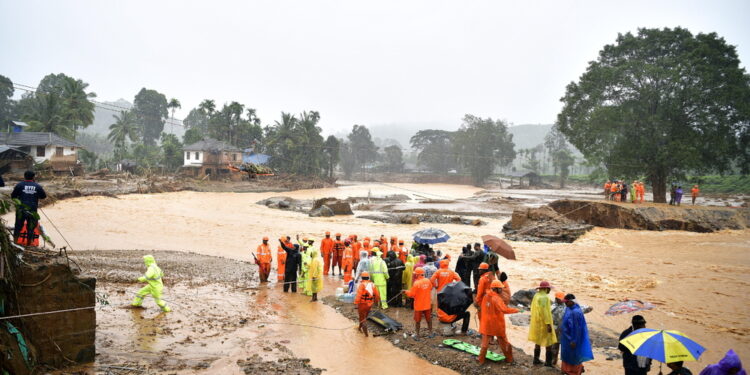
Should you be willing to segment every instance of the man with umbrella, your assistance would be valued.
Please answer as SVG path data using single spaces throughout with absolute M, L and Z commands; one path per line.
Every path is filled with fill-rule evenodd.
M 633 355 L 626 346 L 620 343 L 617 348 L 622 352 L 623 366 L 626 375 L 645 375 L 650 371 L 651 359 L 644 357 L 640 357 Z M 631 321 L 631 326 L 621 333 L 619 340 L 622 340 L 628 336 L 634 331 L 639 329 L 646 328 L 646 321 L 644 317 L 640 315 L 634 315 Z
M 439 322 L 452 325 L 462 319 L 461 335 L 466 335 L 469 327 L 471 314 L 467 309 L 473 301 L 471 288 L 462 282 L 457 281 L 445 285 L 441 292 L 437 294 L 438 306 L 437 313 Z

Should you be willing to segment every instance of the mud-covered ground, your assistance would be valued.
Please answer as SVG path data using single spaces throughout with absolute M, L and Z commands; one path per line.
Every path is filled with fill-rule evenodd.
M 65 370 L 65 374 L 78 372 L 103 374 L 148 373 L 192 373 L 253 374 L 257 373 L 286 374 L 320 374 L 322 370 L 311 367 L 306 359 L 296 358 L 281 340 L 268 340 L 264 335 L 265 322 L 274 322 L 277 314 L 270 304 L 255 298 L 258 289 L 257 268 L 249 263 L 218 257 L 171 251 L 78 251 L 69 253 L 86 274 L 97 276 L 97 292 L 100 300 L 97 310 L 97 360 L 90 366 Z M 153 254 L 164 271 L 165 288 L 163 297 L 174 311 L 163 314 L 150 297 L 145 298 L 142 310 L 128 307 L 136 291 L 143 285 L 135 280 L 145 271 L 141 257 L 146 254 Z
M 433 312 L 433 330 L 436 336 L 431 338 L 427 336 L 427 324 L 423 322 L 419 340 L 415 340 L 412 336 L 415 332 L 415 324 L 413 320 L 413 310 L 401 307 L 391 307 L 382 311 L 390 317 L 403 324 L 404 329 L 394 333 L 386 332 L 380 325 L 368 320 L 368 329 L 370 334 L 376 336 L 382 336 L 396 347 L 412 352 L 434 364 L 449 368 L 463 374 L 484 374 L 491 373 L 516 374 L 558 374 L 560 370 L 532 364 L 532 356 L 526 354 L 519 348 L 514 345 L 514 364 L 496 363 L 488 360 L 484 365 L 479 364 L 476 356 L 449 347 L 442 344 L 443 340 L 448 338 L 457 339 L 481 347 L 481 336 L 476 331 L 478 320 L 475 315 L 476 311 L 470 307 L 471 320 L 469 335 L 455 335 L 451 333 L 450 325 L 441 323 Z M 610 349 L 617 344 L 617 337 L 610 333 L 590 326 L 590 335 L 595 351 L 609 356 L 612 361 L 620 358 Z M 358 318 L 356 307 L 350 303 L 346 303 L 336 300 L 334 296 L 323 297 L 323 302 L 335 308 L 339 313 L 356 322 Z M 502 353 L 496 345 L 491 345 L 490 350 L 498 353 Z M 506 316 L 506 325 L 511 326 L 510 315 Z M 460 329 L 460 320 L 456 325 L 456 330 Z M 544 360 L 544 352 L 541 359 Z M 374 311 L 379 308 L 374 307 Z

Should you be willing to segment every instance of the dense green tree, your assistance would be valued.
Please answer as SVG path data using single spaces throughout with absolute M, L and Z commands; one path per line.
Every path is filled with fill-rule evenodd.
M 384 148 L 384 163 L 386 171 L 399 173 L 402 172 L 404 167 L 403 154 L 401 147 L 396 145 L 392 145 Z
M 81 80 L 77 80 L 71 77 L 65 77 L 62 83 L 63 89 L 62 99 L 63 101 L 63 116 L 65 121 L 71 124 L 76 131 L 86 128 L 93 123 L 94 119 L 95 104 L 89 98 L 95 98 L 96 94 L 92 92 L 85 92 L 89 85 Z
M 282 112 L 282 118 L 273 125 L 266 128 L 265 141 L 265 151 L 272 156 L 272 166 L 284 172 L 305 175 L 320 175 L 323 168 L 325 159 L 323 139 L 319 125 L 320 116 L 317 111 L 306 111 L 297 116 Z
M 187 116 L 183 120 L 183 124 L 186 130 L 195 129 L 202 134 L 207 134 L 209 125 L 210 115 L 202 108 L 198 107 L 198 108 L 191 109 Z
M 135 97 L 133 111 L 137 115 L 137 120 L 142 129 L 141 133 L 144 145 L 155 146 L 157 141 L 164 129 L 165 120 L 168 115 L 168 105 L 166 97 L 162 94 L 154 90 L 143 88 L 139 92 Z
M 418 152 L 417 164 L 426 168 L 431 172 L 444 174 L 456 167 L 456 157 L 453 145 L 454 132 L 442 130 L 427 129 L 421 130 L 411 137 L 410 141 L 411 147 Z
M 506 123 L 500 120 L 485 119 L 467 114 L 464 118 L 461 126 L 454 136 L 458 163 L 470 172 L 476 184 L 480 186 L 494 171 L 495 167 L 509 165 L 515 158 L 514 144 Z
M 29 124 L 29 131 L 40 132 L 51 132 L 68 139 L 74 139 L 75 135 L 75 129 L 71 123 L 66 121 L 63 116 L 64 111 L 63 106 L 63 101 L 59 95 L 55 93 L 37 93 L 37 94 L 26 98 L 25 110 L 22 119 Z
M 536 155 L 542 152 L 544 148 L 542 144 L 535 146 L 536 147 L 521 150 L 521 153 L 524 157 L 522 167 L 535 173 L 541 174 L 541 160 Z
M 323 167 L 324 153 L 324 140 L 321 134 L 321 129 L 318 125 L 320 118 L 320 114 L 316 111 L 303 111 L 300 115 L 297 125 L 299 136 L 299 140 L 297 146 L 300 163 L 300 173 L 306 175 L 320 175 Z
M 604 164 L 612 175 L 630 178 L 645 174 L 653 189 L 655 202 L 666 202 L 666 184 L 671 178 L 680 177 L 687 171 L 727 171 L 737 164 L 745 174 L 750 168 L 750 77 L 740 65 L 736 49 L 714 33 L 694 35 L 684 28 L 665 29 L 639 29 L 637 34 L 620 34 L 614 44 L 606 45 L 578 81 L 568 85 L 562 101 L 565 105 L 558 117 L 558 125 L 569 141 L 581 151 L 588 160 Z
M 357 166 L 355 153 L 351 143 L 352 142 L 341 140 L 339 153 L 340 157 L 340 164 L 345 176 L 347 179 L 351 178 Z
M 98 155 L 91 151 L 84 149 L 78 149 L 78 157 L 82 164 L 83 163 L 87 171 L 93 171 L 97 169 L 97 165 Z
M 298 166 L 297 154 L 295 154 L 296 146 L 299 136 L 296 132 L 296 126 L 298 119 L 293 114 L 282 112 L 280 121 L 276 120 L 273 126 L 266 127 L 265 136 L 265 151 L 272 156 L 271 165 L 275 168 L 290 173 L 296 173 Z
M 554 167 L 556 171 L 559 171 L 560 181 L 560 188 L 564 188 L 567 179 L 570 173 L 570 167 L 574 164 L 575 160 L 573 156 L 571 151 L 567 149 L 559 149 L 552 154 L 553 167 Z
M 161 138 L 161 148 L 164 166 L 170 171 L 174 171 L 182 165 L 183 165 L 183 146 L 175 134 L 162 133 Z
M 140 140 L 141 127 L 137 123 L 137 119 L 136 114 L 132 111 L 120 111 L 120 113 L 114 116 L 115 122 L 109 126 L 110 131 L 107 139 L 117 147 L 121 147 L 126 144 L 127 139 L 132 143 Z
M 189 127 L 185 132 L 183 136 L 183 141 L 184 145 L 190 145 L 195 143 L 203 139 L 204 137 L 202 133 L 200 132 L 199 128 L 193 127 Z
M 351 150 L 354 156 L 354 168 L 361 171 L 369 164 L 375 161 L 378 155 L 378 149 L 373 142 L 372 137 L 367 127 L 363 125 L 354 125 L 351 132 L 348 134 L 347 138 L 350 144 Z
M 339 161 L 340 157 L 340 140 L 333 135 L 329 135 L 324 143 L 324 147 L 323 151 L 325 156 L 325 175 L 332 179 L 335 168 Z
M 13 82 L 8 78 L 0 74 L 0 131 L 5 131 L 7 122 L 15 119 L 13 118 L 14 110 L 14 101 L 12 100 L 14 92 Z

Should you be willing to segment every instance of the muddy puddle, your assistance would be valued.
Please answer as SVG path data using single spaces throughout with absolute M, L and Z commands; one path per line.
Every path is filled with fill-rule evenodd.
M 502 263 L 512 289 L 531 288 L 546 278 L 561 291 L 573 293 L 584 303 L 595 307 L 586 319 L 600 331 L 616 335 L 629 325 L 629 316 L 607 317 L 602 313 L 612 304 L 627 297 L 653 302 L 658 308 L 644 313 L 650 327 L 680 330 L 708 348 L 702 360 L 688 365 L 694 372 L 721 358 L 732 347 L 743 357 L 750 357 L 750 317 L 744 291 L 750 284 L 750 230 L 709 233 L 633 231 L 596 228 L 572 244 L 513 243 L 519 260 Z M 154 195 L 129 195 L 118 198 L 90 197 L 67 200 L 43 209 L 75 249 L 151 249 L 189 251 L 247 261 L 263 234 L 273 238 L 283 235 L 319 236 L 326 231 L 374 237 L 381 234 L 407 239 L 419 228 L 437 226 L 451 234 L 451 241 L 436 248 L 455 254 L 467 243 L 473 243 L 485 234 L 500 234 L 504 219 L 486 218 L 488 225 L 481 227 L 452 224 L 401 225 L 380 223 L 348 217 L 310 218 L 302 214 L 259 206 L 254 203 L 277 193 L 212 193 L 180 192 Z M 246 343 L 265 341 L 286 346 L 298 357 L 310 357 L 312 366 L 329 369 L 328 373 L 376 373 L 372 366 L 384 366 L 381 371 L 437 372 L 446 371 L 390 344 L 383 338 L 365 339 L 358 335 L 353 323 L 326 305 L 309 303 L 305 296 L 280 294 L 276 285 L 259 286 L 255 296 L 247 297 L 247 303 L 264 305 L 281 322 L 300 324 L 283 326 L 272 324 L 259 328 L 257 324 L 247 327 Z M 405 194 L 416 199 L 461 199 L 473 196 L 481 190 L 470 186 L 431 184 L 369 184 L 283 193 L 298 199 L 397 194 Z M 266 352 L 251 344 L 239 345 L 240 354 L 222 346 L 219 334 L 209 352 L 221 359 L 211 366 L 225 364 L 253 352 Z M 596 374 L 621 374 L 620 361 L 611 361 L 597 353 L 597 358 L 587 366 Z M 190 359 L 192 347 L 169 346 L 153 338 L 132 345 L 149 345 L 156 351 L 168 349 Z M 508 325 L 511 343 L 530 353 L 531 347 L 526 340 L 527 328 Z M 109 318 L 106 312 L 99 313 L 100 325 L 110 319 L 136 321 L 131 311 L 119 311 Z M 111 339 L 125 344 L 135 339 L 123 330 L 122 337 L 116 335 Z M 332 294 L 339 281 L 331 279 L 326 282 L 325 294 Z M 210 306 L 217 306 L 224 302 L 218 292 Z M 66 243 L 57 233 L 51 233 L 58 245 Z M 382 352 L 399 360 L 380 361 Z M 99 347 L 101 355 L 110 355 L 106 347 Z M 167 319 L 184 319 L 175 314 Z M 189 368 L 183 371 L 209 371 Z M 317 329 L 309 325 L 333 329 Z M 209 279 L 211 275 L 196 275 Z

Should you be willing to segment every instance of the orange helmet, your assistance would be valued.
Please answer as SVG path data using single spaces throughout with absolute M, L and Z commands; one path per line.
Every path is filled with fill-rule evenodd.
M 481 270 L 486 269 L 484 270 L 489 269 L 489 264 L 484 262 L 480 264 L 479 269 Z
M 449 266 L 449 260 L 445 259 L 441 260 L 439 264 L 440 264 L 440 268 L 442 268 L 447 269 Z
M 556 299 L 565 300 L 565 294 L 562 292 L 557 292 L 556 291 L 555 296 Z
M 414 272 L 415 275 L 424 275 L 425 273 L 424 269 L 421 267 L 419 267 L 415 269 Z
M 270 239 L 266 236 L 265 236 L 261 239 L 264 241 L 268 241 Z
M 334 236 L 339 237 L 341 236 L 341 233 L 335 233 L 337 234 Z
M 326 235 L 330 235 L 330 231 L 326 231 L 325 234 Z
M 307 237 L 303 237 L 302 241 L 304 242 L 308 242 L 308 238 Z
M 375 240 L 373 243 L 377 246 L 378 245 L 380 245 L 380 241 L 379 240 Z
M 368 272 L 364 271 L 366 272 L 362 272 L 361 277 L 368 277 L 369 279 L 369 275 L 370 276 Z
M 493 288 L 502 288 L 504 287 L 502 283 L 498 280 L 493 280 L 491 283 L 490 287 Z
M 369 241 L 371 240 L 370 237 L 364 237 L 364 241 L 370 242 Z

